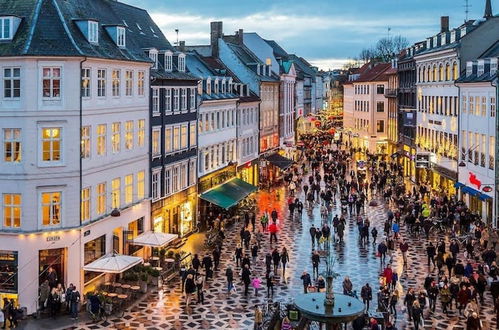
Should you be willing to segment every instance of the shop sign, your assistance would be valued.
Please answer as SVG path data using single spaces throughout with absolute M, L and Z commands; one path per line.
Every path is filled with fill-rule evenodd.
M 90 230 L 86 230 L 84 233 L 84 237 L 89 236 L 91 232 Z
M 487 192 L 487 193 L 492 191 L 494 189 L 490 186 L 484 186 L 482 189 L 482 191 Z
M 62 238 L 59 236 L 47 236 L 46 239 L 47 242 L 53 242 L 58 241 Z
M 481 181 L 477 179 L 476 174 L 469 172 L 469 182 L 473 185 L 475 185 L 479 190 L 481 187 Z

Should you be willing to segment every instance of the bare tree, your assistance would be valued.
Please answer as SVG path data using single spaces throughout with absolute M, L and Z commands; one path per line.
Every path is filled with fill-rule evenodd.
M 408 46 L 408 41 L 405 37 L 399 36 L 385 37 L 379 40 L 376 44 L 374 48 L 363 48 L 359 54 L 359 58 L 364 62 L 368 62 L 372 60 L 377 60 L 386 62 L 391 60 L 395 56 L 402 50 Z

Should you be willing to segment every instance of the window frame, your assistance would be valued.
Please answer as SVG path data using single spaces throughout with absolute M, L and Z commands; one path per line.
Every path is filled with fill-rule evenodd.
M 112 97 L 120 97 L 121 95 L 121 70 L 119 69 L 114 69 L 113 68 L 111 77 L 112 79 L 112 86 L 111 84 L 112 90 Z
M 3 134 L 3 161 L 7 163 L 22 163 L 22 128 L 3 128 L 2 132 Z M 7 160 L 7 144 L 10 144 L 10 157 L 12 160 Z M 11 136 L 10 138 L 6 137 L 9 131 Z M 15 149 L 12 144 L 17 144 Z M 17 153 L 18 157 L 14 157 Z
M 63 130 L 63 126 L 56 126 L 49 125 L 45 126 L 39 126 L 39 136 L 40 138 L 39 143 L 40 155 L 39 153 L 40 159 L 40 165 L 45 167 L 46 166 L 61 166 L 63 163 Z M 51 159 L 55 154 L 55 148 L 53 150 L 54 142 L 59 141 L 59 160 L 44 160 L 44 142 L 49 142 L 51 146 L 49 152 Z M 53 130 L 58 128 L 59 132 L 59 139 L 54 138 L 49 136 L 49 139 L 44 138 L 44 130 Z
M 145 171 L 143 170 L 136 173 L 137 189 L 137 200 L 139 201 L 144 199 L 145 197 Z
M 97 69 L 97 97 L 100 98 L 105 98 L 107 93 L 106 90 L 107 86 L 107 70 L 105 69 Z
M 128 120 L 130 121 L 125 121 L 125 140 L 124 142 L 126 151 L 127 150 L 132 150 L 134 145 L 134 121 L 132 120 Z
M 99 24 L 97 21 L 89 20 L 88 23 L 88 42 L 96 44 L 100 43 L 99 42 Z
M 97 138 L 97 146 L 96 144 L 97 151 L 97 155 L 100 156 L 105 156 L 107 152 L 107 124 L 98 124 L 96 128 Z
M 137 132 L 137 146 L 140 147 L 144 147 L 145 145 L 145 128 L 145 119 L 139 119 L 137 122 L 138 129 Z
M 63 194 L 62 190 L 58 191 L 40 191 L 40 200 L 39 204 L 40 208 L 40 220 L 42 228 L 47 228 L 61 226 L 62 224 L 62 218 Z M 44 207 L 49 207 L 49 213 L 48 224 L 45 224 L 44 211 Z M 57 223 L 54 222 L 54 217 L 55 213 L 53 211 L 55 206 L 59 205 L 58 214 L 59 218 Z M 48 204 L 43 203 L 44 195 L 47 194 L 52 195 L 51 200 Z M 53 198 L 57 193 L 59 197 L 58 203 L 53 203 Z
M 138 96 L 143 97 L 145 96 L 145 71 L 143 70 L 139 70 L 137 76 L 137 92 Z
M 86 187 L 81 190 L 81 203 L 80 207 L 81 221 L 83 222 L 91 220 L 91 189 L 90 187 Z
M 124 177 L 124 199 L 125 205 L 129 205 L 133 203 L 134 201 L 134 178 L 133 174 L 129 174 Z
M 87 159 L 91 158 L 91 127 L 90 125 L 86 125 L 81 127 L 81 158 L 83 159 Z
M 126 29 L 123 27 L 118 26 L 117 29 L 116 34 L 117 32 L 116 39 L 116 43 L 118 47 L 125 48 L 126 46 Z
M 41 73 L 42 79 L 42 99 L 47 100 L 60 100 L 62 96 L 62 73 L 63 71 L 62 66 L 42 66 L 42 75 Z M 47 77 L 45 74 L 46 70 L 49 70 L 50 73 Z M 58 70 L 59 74 L 58 75 L 54 75 L 55 70 Z M 48 81 L 48 86 L 49 87 L 45 87 L 45 81 Z M 54 83 L 57 81 L 58 83 L 58 87 L 55 87 Z M 57 89 L 59 92 L 57 95 L 55 92 Z M 48 88 L 48 94 L 45 93 Z
M 0 40 L 12 40 L 13 38 L 13 18 L 11 17 L 0 17 Z M 5 31 L 5 27 L 7 27 L 8 25 L 8 34 L 6 37 Z M 8 23 L 6 26 L 5 22 L 9 22 Z
M 161 177 L 161 168 L 156 168 L 152 170 L 151 177 L 151 197 L 153 201 L 158 201 L 161 197 L 161 189 L 160 185 Z
M 91 68 L 82 68 L 81 71 L 81 94 L 83 98 L 90 98 L 91 96 Z
M 112 153 L 115 154 L 119 153 L 121 150 L 121 122 L 113 122 L 111 125 L 111 141 Z
M 9 100 L 16 100 L 20 99 L 21 95 L 21 67 L 17 66 L 11 66 L 9 67 L 3 67 L 3 98 Z M 15 73 L 17 69 L 18 74 L 16 77 Z M 10 71 L 9 76 L 7 76 L 7 71 Z M 10 96 L 7 96 L 7 91 L 9 91 Z M 16 90 L 18 90 L 18 94 L 16 97 Z M 16 82 L 18 83 L 18 87 L 16 87 Z M 9 87 L 6 86 L 9 85 Z
M 153 158 L 161 157 L 161 128 L 160 126 L 156 126 L 152 128 L 151 139 L 151 153 Z M 155 136 L 157 133 L 157 139 Z
M 97 184 L 96 189 L 96 202 L 97 200 L 96 210 L 98 215 L 105 215 L 107 211 L 107 182 L 102 182 Z
M 22 225 L 22 194 L 18 193 L 3 193 L 2 198 L 2 216 L 3 214 L 2 223 L 2 228 L 13 229 L 20 229 Z M 19 217 L 18 219 L 16 217 L 16 209 L 18 209 Z M 10 196 L 10 201 L 8 204 L 6 198 L 8 196 Z M 16 196 L 18 197 L 19 203 L 16 203 Z M 9 219 L 9 225 L 7 225 L 7 219 Z M 16 219 L 18 223 L 16 226 Z
M 129 97 L 133 96 L 133 81 L 134 71 L 132 70 L 125 70 L 125 96 Z

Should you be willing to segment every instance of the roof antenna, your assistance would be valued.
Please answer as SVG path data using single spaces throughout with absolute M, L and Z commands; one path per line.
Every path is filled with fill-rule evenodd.
M 177 38 L 176 39 L 176 46 L 180 45 L 179 44 L 179 30 L 178 28 L 176 29 L 175 30 Z
M 387 27 L 387 38 L 390 39 L 390 35 L 391 27 Z
M 468 21 L 470 9 L 473 6 L 469 4 L 469 0 L 465 0 L 465 5 L 462 6 L 465 8 L 465 24 Z

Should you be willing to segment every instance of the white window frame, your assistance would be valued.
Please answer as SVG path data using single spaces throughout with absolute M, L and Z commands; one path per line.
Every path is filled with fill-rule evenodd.
M 91 68 L 82 68 L 81 73 L 81 93 L 83 98 L 87 98 L 91 97 Z
M 21 95 L 21 67 L 3 67 L 3 80 L 4 86 L 3 98 L 11 100 L 15 99 L 19 99 Z
M 81 158 L 85 159 L 89 159 L 91 156 L 91 125 L 87 125 L 82 127 L 81 132 Z
M 18 128 L 4 128 L 2 132 L 3 134 L 3 161 L 7 163 L 20 163 L 22 160 L 22 129 Z M 10 159 L 8 159 L 7 154 L 7 150 L 10 150 Z M 14 156 L 17 154 L 17 157 Z
M 119 97 L 121 93 L 120 94 L 121 86 L 121 70 L 117 69 L 113 69 L 112 72 L 112 96 L 115 97 Z
M 127 150 L 131 150 L 133 149 L 134 141 L 134 121 L 132 120 L 125 122 L 125 149 Z
M 137 201 L 139 201 L 145 198 L 145 171 L 143 170 L 138 172 L 137 172 L 136 176 L 137 186 Z
M 11 40 L 13 37 L 13 21 L 12 17 L 1 17 L 0 20 L 0 40 Z M 4 31 L 7 30 L 4 28 L 8 27 L 8 31 Z
M 172 167 L 170 166 L 165 168 L 164 173 L 165 173 L 164 180 L 165 193 L 164 194 L 165 197 L 171 195 L 172 193 Z
M 125 73 L 125 96 L 133 96 L 133 70 L 126 70 Z
M 54 125 L 49 125 L 45 126 L 39 126 L 39 157 L 40 157 L 39 166 L 59 166 L 63 165 L 63 158 L 64 160 L 63 154 L 64 150 L 63 143 L 64 141 L 63 136 L 64 130 L 63 132 L 63 127 Z M 43 152 L 44 154 L 43 146 L 43 142 L 46 140 L 49 142 L 52 142 L 51 145 L 58 140 L 51 137 L 49 139 L 43 139 L 43 132 L 47 129 L 59 129 L 59 160 L 46 160 L 48 161 L 43 160 Z M 55 150 L 51 146 L 49 153 L 53 156 Z
M 42 98 L 47 100 L 60 100 L 62 92 L 62 67 L 58 66 L 42 66 L 42 84 L 41 88 L 42 92 Z M 45 82 L 49 83 L 48 84 L 47 88 L 45 88 Z M 59 84 L 56 87 L 56 81 Z M 58 71 L 58 75 L 54 74 Z M 45 92 L 48 91 L 48 94 Z
M 180 181 L 179 172 L 180 172 L 178 164 L 174 166 L 172 166 L 172 193 L 175 193 L 179 191 L 180 185 Z
M 39 194 L 40 202 L 39 200 L 40 212 L 40 224 L 42 228 L 57 227 L 62 225 L 63 215 L 62 210 L 63 212 L 63 193 L 60 189 L 59 191 L 41 191 Z M 53 203 L 53 199 L 47 204 L 43 204 L 43 198 L 44 194 L 59 194 L 59 199 L 58 203 Z M 43 207 L 49 207 L 49 223 L 44 225 L 43 212 Z M 54 223 L 54 217 L 55 213 L 53 208 L 59 206 L 58 212 L 59 216 L 58 223 Z
M 196 106 L 196 88 L 190 88 L 190 93 L 189 100 L 190 98 L 189 106 L 190 110 L 195 110 Z
M 121 150 L 121 122 L 113 122 L 111 125 L 111 137 L 112 153 L 116 154 L 120 152 Z
M 144 97 L 145 95 L 145 71 L 141 70 L 139 71 L 138 72 L 137 86 L 138 92 L 137 90 L 138 96 Z
M 165 154 L 167 154 L 173 152 L 173 140 L 172 136 L 173 132 L 173 126 L 166 126 L 165 129 L 165 138 L 164 136 L 165 141 L 165 145 L 164 150 L 165 148 Z
M 189 177 L 188 186 L 192 186 L 196 184 L 197 182 L 197 167 L 196 169 L 197 163 L 196 158 L 191 158 L 189 161 Z
M 153 116 L 158 116 L 160 113 L 160 109 L 159 94 L 160 96 L 159 90 L 160 92 L 159 88 L 153 88 L 152 91 L 152 110 Z
M 116 38 L 117 42 L 117 46 L 120 47 L 125 48 L 126 46 L 126 31 L 124 27 L 117 27 L 117 31 L 116 32 L 117 34 Z
M 107 124 L 100 124 L 96 126 L 97 138 L 97 146 L 96 144 L 97 150 L 97 155 L 102 156 L 106 155 L 107 149 Z
M 96 21 L 89 20 L 88 23 L 88 40 L 91 44 L 92 43 L 98 44 L 99 40 L 99 23 Z
M 180 108 L 179 101 L 180 101 L 179 96 L 179 88 L 174 88 L 173 91 L 173 109 L 174 113 L 175 113 L 179 112 Z
M 137 143 L 138 147 L 144 147 L 145 145 L 145 119 L 139 119 L 137 123 L 138 127 L 137 138 Z
M 187 104 L 187 88 L 183 88 L 180 90 L 181 100 L 181 109 L 182 111 L 186 111 L 188 109 Z
M 165 54 L 165 71 L 170 72 L 173 70 L 173 55 L 171 51 L 166 51 Z
M 172 149 L 173 151 L 177 151 L 181 149 L 180 132 L 180 126 L 173 126 L 173 137 L 172 142 L 173 140 L 173 145 Z
M 21 228 L 22 224 L 22 194 L 16 193 L 4 193 L 2 197 L 2 204 L 3 216 L 0 228 L 6 228 L 10 229 L 17 228 Z M 19 209 L 19 224 L 17 227 L 15 224 L 15 213 L 16 209 Z M 20 197 L 19 198 L 19 204 L 14 202 L 16 196 Z M 7 196 L 10 196 L 10 203 L 7 202 Z M 9 221 L 9 225 L 7 225 L 7 220 Z
M 97 203 L 96 207 L 96 211 L 98 215 L 102 215 L 106 214 L 107 210 L 107 184 L 106 182 L 102 182 L 98 184 L 97 183 L 96 190 L 96 199 Z
M 161 168 L 157 168 L 152 170 L 151 181 L 151 196 L 153 201 L 157 201 L 161 196 L 160 182 L 161 176 Z
M 179 181 L 180 190 L 183 190 L 188 187 L 188 162 L 182 162 L 179 167 L 179 174 L 180 180 Z
M 195 121 L 191 121 L 189 124 L 189 144 L 190 148 L 195 147 L 197 144 L 197 124 Z
M 152 131 L 151 140 L 151 151 L 153 158 L 160 157 L 161 157 L 161 127 L 159 126 L 155 126 L 157 127 L 153 127 Z M 157 139 L 155 136 L 157 133 Z
M 98 69 L 97 72 L 97 97 L 103 98 L 106 97 L 106 82 L 107 70 L 105 69 Z
M 181 72 L 185 72 L 186 67 L 185 64 L 185 54 L 182 53 L 178 55 L 178 71 Z
M 172 113 L 172 89 L 170 88 L 165 88 L 165 115 L 173 114 Z
M 129 174 L 124 177 L 124 199 L 125 205 L 130 205 L 134 200 L 134 178 L 133 174 Z
M 180 149 L 183 150 L 188 149 L 189 145 L 189 129 L 188 124 L 182 124 L 180 127 Z
M 89 221 L 91 218 L 91 189 L 90 187 L 86 187 L 81 190 L 81 203 L 80 207 L 81 219 L 82 222 Z
M 122 186 L 120 177 L 111 180 L 111 204 L 113 209 L 117 208 L 118 209 L 122 206 L 121 200 L 121 186 Z M 115 183 L 117 183 L 117 188 L 115 187 Z
M 153 62 L 153 69 L 157 69 L 158 67 L 158 51 L 155 49 L 150 49 L 149 52 L 149 57 Z

